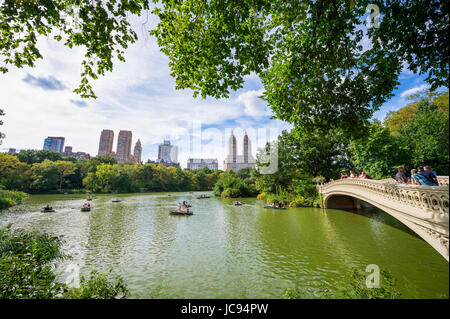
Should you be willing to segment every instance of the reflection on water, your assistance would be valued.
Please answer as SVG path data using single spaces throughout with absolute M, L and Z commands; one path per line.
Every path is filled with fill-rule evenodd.
M 390 271 L 397 280 L 404 297 L 417 298 L 449 297 L 449 264 L 425 242 L 392 217 L 375 209 L 356 213 L 337 210 L 326 210 L 307 208 L 288 209 L 284 211 L 263 209 L 255 199 L 240 199 L 244 206 L 233 206 L 233 201 L 214 198 L 196 200 L 190 193 L 176 193 L 169 197 L 166 193 L 122 195 L 120 203 L 112 203 L 110 195 L 99 195 L 92 201 L 93 211 L 83 213 L 79 209 L 85 198 L 80 195 L 38 195 L 26 200 L 23 204 L 0 213 L 0 226 L 12 222 L 14 227 L 22 227 L 65 236 L 64 250 L 74 257 L 70 262 L 78 264 L 85 274 L 91 267 L 104 272 L 111 268 L 125 278 L 133 297 L 144 298 L 158 297 L 181 298 L 281 298 L 284 288 L 295 286 L 313 289 L 321 284 L 333 289 L 341 285 L 352 267 L 357 267 L 363 271 L 368 264 L 375 264 Z M 193 203 L 194 216 L 169 216 L 168 211 L 184 199 Z M 48 202 L 56 209 L 55 213 L 40 213 L 39 209 Z

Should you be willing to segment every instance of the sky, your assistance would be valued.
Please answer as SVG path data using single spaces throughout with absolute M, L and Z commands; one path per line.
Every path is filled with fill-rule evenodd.
M 270 119 L 272 114 L 263 100 L 259 98 L 264 89 L 257 75 L 247 76 L 243 88 L 230 94 L 229 99 L 194 98 L 191 90 L 175 90 L 175 81 L 170 75 L 167 57 L 159 51 L 155 39 L 137 28 L 139 40 L 128 48 L 125 55 L 126 63 L 116 62 L 113 71 L 90 82 L 98 99 L 82 99 L 72 91 L 79 85 L 84 48 L 69 49 L 60 42 L 45 38 L 39 39 L 38 46 L 45 59 L 38 60 L 34 68 L 25 67 L 20 69 L 10 66 L 8 74 L 0 74 L 0 106 L 6 114 L 2 119 L 4 123 L 0 130 L 7 135 L 0 148 L 3 152 L 10 148 L 23 149 L 42 149 L 45 138 L 49 136 L 65 136 L 65 146 L 72 146 L 74 152 L 86 152 L 97 156 L 100 134 L 103 129 L 112 129 L 115 133 L 113 150 L 116 150 L 117 136 L 120 130 L 131 130 L 133 135 L 133 147 L 139 137 L 142 144 L 142 161 L 157 159 L 158 146 L 166 138 L 179 148 L 178 159 L 182 167 L 186 167 L 187 158 L 218 158 L 219 168 L 223 168 L 223 160 L 226 155 L 226 143 L 232 129 L 238 141 L 238 153 L 242 152 L 242 137 L 246 130 L 252 142 L 253 154 L 269 140 L 274 140 L 283 129 L 290 129 L 291 125 L 282 121 Z M 400 76 L 400 84 L 394 91 L 395 95 L 374 114 L 374 118 L 383 119 L 387 112 L 397 110 L 409 103 L 408 96 L 428 87 L 423 76 L 417 75 L 404 68 Z M 141 22 L 137 20 L 132 23 L 140 26 Z

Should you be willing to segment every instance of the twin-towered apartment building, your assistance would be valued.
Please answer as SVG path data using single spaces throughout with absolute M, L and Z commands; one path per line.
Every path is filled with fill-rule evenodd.
M 131 154 L 132 138 L 132 132 L 127 130 L 121 130 L 118 135 L 116 152 L 113 152 L 114 131 L 105 129 L 101 133 L 99 147 L 98 156 L 104 155 L 108 155 L 112 156 L 117 159 L 118 162 L 123 163 L 129 162 L 136 163 L 141 163 L 142 147 L 141 143 L 139 139 L 136 143 L 133 150 L 133 154 Z

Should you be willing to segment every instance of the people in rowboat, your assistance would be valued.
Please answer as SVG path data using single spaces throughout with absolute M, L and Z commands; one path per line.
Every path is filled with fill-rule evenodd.
M 43 208 L 46 210 L 50 210 L 53 208 L 48 204 Z

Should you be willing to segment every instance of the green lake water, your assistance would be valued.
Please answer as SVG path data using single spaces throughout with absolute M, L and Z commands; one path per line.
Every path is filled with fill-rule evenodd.
M 55 235 L 64 235 L 63 250 L 74 258 L 59 265 L 58 271 L 62 273 L 70 263 L 78 265 L 84 274 L 91 268 L 103 271 L 113 268 L 113 272 L 123 276 L 134 298 L 281 298 L 286 287 L 298 287 L 313 290 L 322 285 L 332 289 L 342 286 L 353 267 L 365 270 L 367 265 L 374 264 L 391 272 L 404 298 L 449 298 L 449 263 L 423 240 L 387 214 L 378 210 L 368 210 L 356 213 L 339 210 L 325 210 L 313 208 L 299 208 L 283 210 L 264 209 L 256 199 L 241 199 L 243 206 L 232 206 L 233 201 L 218 198 L 194 199 L 191 193 L 158 193 L 121 195 L 121 203 L 111 203 L 113 195 L 99 195 L 91 202 L 92 212 L 81 212 L 80 207 L 85 200 L 86 195 L 33 195 L 18 206 L 0 212 L 0 227 L 13 222 L 13 227 L 43 231 Z M 167 213 L 185 199 L 192 203 L 193 216 L 171 216 Z M 53 213 L 41 213 L 40 208 L 49 202 L 57 211 Z

